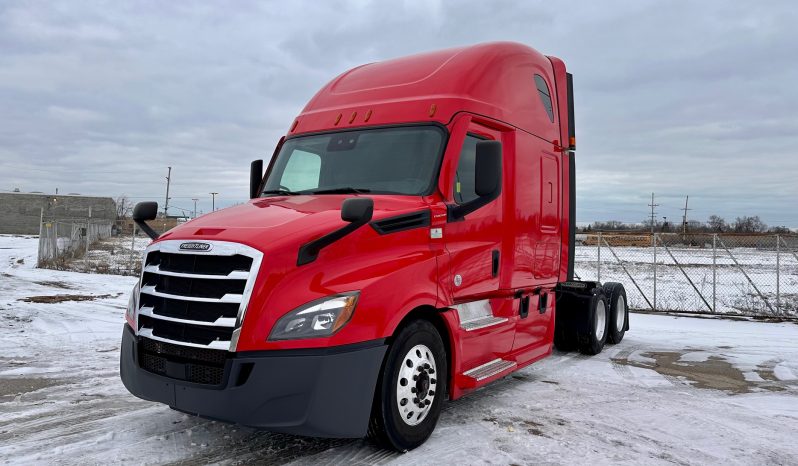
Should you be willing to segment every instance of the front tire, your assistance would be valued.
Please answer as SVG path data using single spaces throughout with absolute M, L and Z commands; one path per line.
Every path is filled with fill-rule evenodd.
M 399 331 L 387 354 L 378 384 L 368 434 L 382 446 L 400 451 L 408 451 L 424 443 L 429 437 L 435 428 L 447 390 L 447 376 L 448 372 L 446 352 L 442 339 L 436 328 L 427 320 L 415 320 Z

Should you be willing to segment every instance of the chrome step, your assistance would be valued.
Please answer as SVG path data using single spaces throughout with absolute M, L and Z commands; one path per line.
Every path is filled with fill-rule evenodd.
M 470 377 L 478 381 L 483 380 L 501 373 L 517 366 L 516 362 L 504 360 L 497 358 L 487 363 L 464 372 L 463 375 Z
M 467 331 L 472 331 L 500 324 L 508 321 L 509 319 L 505 317 L 487 316 L 474 319 L 465 322 L 461 322 L 461 328 Z

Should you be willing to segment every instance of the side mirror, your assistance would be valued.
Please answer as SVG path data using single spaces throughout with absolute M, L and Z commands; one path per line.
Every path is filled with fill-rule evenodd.
M 251 163 L 250 178 L 250 199 L 258 198 L 260 194 L 259 190 L 263 177 L 263 160 L 256 160 Z
M 138 202 L 134 208 L 132 216 L 134 221 L 139 228 L 153 240 L 157 239 L 160 236 L 145 222 L 147 221 L 156 219 L 158 207 L 157 202 Z
M 502 166 L 502 146 L 500 141 L 481 141 L 476 144 L 475 165 L 475 192 L 479 197 L 463 204 L 448 206 L 448 217 L 449 221 L 459 220 L 497 198 L 501 192 Z
M 373 213 L 373 199 L 369 198 L 348 198 L 343 201 L 341 212 L 341 217 L 343 221 L 354 223 L 366 223 L 371 220 Z
M 135 205 L 132 215 L 133 220 L 137 222 L 142 221 L 146 221 L 153 220 L 157 217 L 158 202 L 140 202 Z
M 491 195 L 499 192 L 501 184 L 502 152 L 502 146 L 500 142 L 496 141 L 481 141 L 476 144 L 475 165 L 475 191 L 478 196 L 482 197 Z

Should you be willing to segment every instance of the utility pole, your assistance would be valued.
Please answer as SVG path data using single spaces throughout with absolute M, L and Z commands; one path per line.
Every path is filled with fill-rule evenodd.
M 655 214 L 656 216 L 655 207 L 659 207 L 659 204 L 655 204 L 654 199 L 654 194 L 652 191 L 651 198 L 651 202 L 648 207 L 651 207 L 651 228 L 652 244 L 654 244 L 655 225 L 656 219 Z
M 192 198 L 192 199 L 194 202 L 193 218 L 196 218 L 197 216 L 197 201 L 200 199 L 196 198 Z
M 168 217 L 169 194 L 170 182 L 171 178 L 171 166 L 169 166 L 168 169 L 168 174 L 166 178 L 167 183 L 166 188 L 166 193 L 164 209 L 164 218 Z
M 687 223 L 687 211 L 693 209 L 688 209 L 688 205 L 689 195 L 686 197 L 683 217 L 683 235 L 687 234 L 686 233 Z
M 215 210 L 215 196 L 220 193 L 216 192 L 212 192 L 210 193 L 212 196 L 212 212 L 216 211 Z

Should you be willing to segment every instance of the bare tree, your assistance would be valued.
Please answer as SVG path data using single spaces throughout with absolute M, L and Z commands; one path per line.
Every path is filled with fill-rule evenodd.
M 791 234 L 792 230 L 789 228 L 785 226 L 773 226 L 775 227 L 771 227 L 768 231 L 769 233 L 780 234 Z
M 116 202 L 116 216 L 117 220 L 123 219 L 129 216 L 131 212 L 133 206 L 129 199 L 124 195 L 117 197 Z
M 711 231 L 716 232 L 722 232 L 727 231 L 729 227 L 724 218 L 717 215 L 711 215 L 708 219 L 706 223 L 707 228 Z
M 767 225 L 757 216 L 744 216 L 742 217 L 737 217 L 732 226 L 734 232 L 743 233 L 762 233 L 767 231 Z

